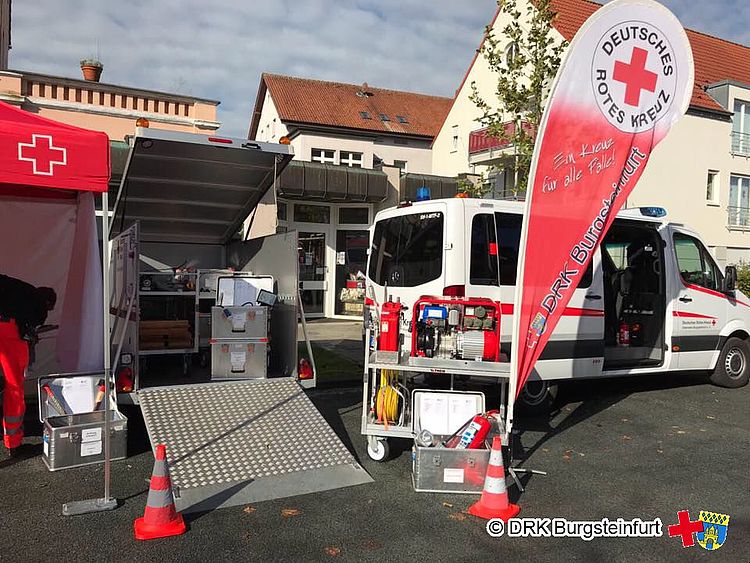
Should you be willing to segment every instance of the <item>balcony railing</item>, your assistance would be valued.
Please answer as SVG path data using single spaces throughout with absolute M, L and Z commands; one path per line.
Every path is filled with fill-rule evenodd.
M 750 208 L 746 207 L 727 207 L 728 215 L 728 220 L 727 225 L 731 228 L 742 230 L 750 230 Z
M 512 146 L 511 142 L 490 135 L 487 127 L 473 131 L 469 133 L 469 155 L 491 150 L 501 150 Z M 512 136 L 515 130 L 515 122 L 510 121 L 503 123 L 505 134 L 508 137 Z M 526 122 L 522 122 L 522 127 L 527 133 L 531 133 L 531 125 Z
M 746 156 L 750 156 L 750 133 L 744 133 L 736 131 L 732 131 L 731 136 L 731 153 L 735 155 Z

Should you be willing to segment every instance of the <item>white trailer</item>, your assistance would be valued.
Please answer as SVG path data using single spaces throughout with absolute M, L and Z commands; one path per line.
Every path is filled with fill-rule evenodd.
M 110 236 L 113 240 L 112 264 L 113 278 L 110 305 L 113 321 L 111 336 L 115 376 L 130 369 L 134 376 L 134 389 L 117 393 L 120 402 L 140 405 L 152 445 L 166 444 L 178 510 L 196 511 L 317 491 L 372 481 L 309 400 L 302 387 L 314 386 L 315 380 L 297 381 L 297 326 L 299 311 L 296 231 L 245 241 L 239 233 L 246 218 L 253 213 L 293 155 L 290 145 L 138 128 L 134 137 L 115 205 Z M 157 371 L 144 376 L 138 365 L 146 357 L 139 348 L 139 324 L 145 300 L 171 297 L 184 300 L 195 331 L 199 325 L 201 281 L 143 292 L 140 256 L 148 256 L 152 262 L 175 265 L 192 258 L 200 269 L 228 269 L 273 277 L 277 299 L 270 311 L 268 378 L 196 382 L 196 377 L 177 376 L 166 382 Z M 175 349 L 179 355 L 195 351 L 200 335 L 194 332 L 192 346 Z

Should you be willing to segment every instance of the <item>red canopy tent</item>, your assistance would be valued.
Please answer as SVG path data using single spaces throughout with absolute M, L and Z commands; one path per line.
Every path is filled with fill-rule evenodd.
M 45 342 L 38 351 L 48 358 L 34 366 L 35 375 L 42 375 L 46 371 L 78 371 L 100 369 L 108 349 L 92 354 L 91 325 L 101 334 L 103 318 L 102 291 L 91 292 L 106 283 L 98 266 L 98 259 L 92 260 L 98 250 L 94 210 L 93 193 L 102 193 L 105 210 L 110 171 L 109 164 L 109 141 L 107 135 L 56 122 L 0 102 L 0 244 L 4 245 L 0 257 L 0 272 L 22 279 L 34 285 L 54 287 L 58 295 L 56 310 L 51 312 L 47 322 L 61 326 L 53 350 L 51 342 Z M 82 340 L 79 333 L 83 327 L 88 327 L 86 339 Z M 92 309 L 91 302 L 96 302 L 99 307 Z
M 12 190 L 22 194 L 31 187 L 51 188 L 61 190 L 106 193 L 110 176 L 109 157 L 109 139 L 105 133 L 91 131 L 50 120 L 0 102 L 0 195 Z
M 102 239 L 101 268 L 98 257 L 98 240 L 93 194 L 102 193 L 102 210 L 108 210 L 108 185 L 110 174 L 108 135 L 56 122 L 0 102 L 0 272 L 26 281 L 36 286 L 53 287 L 58 297 L 56 307 L 48 316 L 47 323 L 60 327 L 37 345 L 36 361 L 27 369 L 27 378 L 62 372 L 104 371 L 107 387 L 110 383 L 109 311 L 105 307 L 109 294 L 108 267 L 109 246 L 106 234 Z M 108 430 L 109 412 L 105 413 L 105 498 L 97 501 L 98 505 L 111 507 L 109 495 Z M 108 214 L 102 213 L 102 233 L 108 233 Z M 105 410 L 109 411 L 110 404 L 105 400 Z

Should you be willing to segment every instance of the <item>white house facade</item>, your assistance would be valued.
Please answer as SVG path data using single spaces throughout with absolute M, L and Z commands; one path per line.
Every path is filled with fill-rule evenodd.
M 377 209 L 398 202 L 400 187 L 404 180 L 430 174 L 432 165 L 431 144 L 452 99 L 372 87 L 264 74 L 262 74 L 248 137 L 257 141 L 278 142 L 285 136 L 294 150 L 294 160 L 281 176 L 275 193 L 270 193 L 247 224 L 250 238 L 282 230 L 297 230 L 299 243 L 299 270 L 303 303 L 307 317 L 361 317 L 364 298 L 363 278 L 369 241 L 368 230 Z
M 700 232 L 721 264 L 750 261 L 750 48 L 698 32 L 687 30 L 695 61 L 695 86 L 688 113 L 656 148 L 640 181 L 628 200 L 627 206 L 659 205 L 666 209 L 671 220 L 688 224 Z M 482 54 L 478 53 L 468 70 L 433 144 L 433 173 L 450 176 L 466 172 L 490 175 L 491 197 L 506 197 L 513 185 L 512 155 L 512 148 L 488 136 L 479 122 L 482 113 L 469 98 L 474 83 L 484 100 L 493 101 L 496 79 Z M 556 13 L 553 32 L 558 40 L 570 41 L 581 25 L 601 5 L 587 0 L 553 0 L 552 7 Z M 507 16 L 499 11 L 490 25 L 502 48 L 510 49 L 510 41 L 503 37 L 502 30 L 507 23 Z M 516 0 L 524 5 L 529 0 Z

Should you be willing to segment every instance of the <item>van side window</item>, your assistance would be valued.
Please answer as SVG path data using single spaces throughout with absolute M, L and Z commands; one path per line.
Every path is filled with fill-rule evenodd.
M 499 213 L 495 213 L 499 267 L 499 273 L 500 285 L 507 285 L 511 286 L 515 285 L 519 250 L 521 228 L 523 216 L 519 214 Z
M 375 283 L 381 286 L 387 285 L 393 287 L 414 287 L 439 278 L 442 272 L 443 262 L 443 212 L 427 212 L 382 219 L 376 223 L 373 235 L 369 261 L 369 278 Z
M 718 290 L 722 287 L 723 277 L 710 254 L 700 241 L 683 233 L 675 233 L 674 238 L 675 252 L 681 277 L 685 283 L 692 284 L 714 290 Z
M 523 216 L 519 214 L 501 213 L 495 213 L 499 267 L 499 273 L 500 285 L 515 286 L 520 242 L 521 227 Z M 584 273 L 578 286 L 581 289 L 590 287 L 593 279 L 593 269 L 591 261 L 588 267 Z
M 494 218 L 492 214 L 479 214 L 474 216 L 472 223 L 470 254 L 470 285 L 483 285 L 498 286 L 498 251 Z

